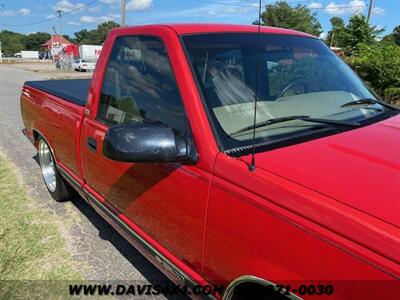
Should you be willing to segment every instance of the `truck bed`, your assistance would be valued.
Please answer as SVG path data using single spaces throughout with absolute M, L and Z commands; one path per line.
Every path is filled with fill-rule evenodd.
M 29 81 L 25 82 L 25 86 L 31 87 L 55 96 L 76 104 L 82 106 L 86 106 L 89 91 L 90 83 L 91 79 L 69 79 L 65 80 L 55 80 L 33 81 Z

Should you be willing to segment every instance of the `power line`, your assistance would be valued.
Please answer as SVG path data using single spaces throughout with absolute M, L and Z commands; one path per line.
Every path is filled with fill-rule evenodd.
M 64 13 L 64 14 L 61 15 L 63 16 L 73 13 L 89 6 L 97 2 L 99 0 L 93 0 L 85 4 L 74 9 Z
M 236 3 L 230 3 L 217 1 L 209 0 L 194 0 L 194 1 L 202 3 L 214 4 L 219 5 L 235 7 L 245 7 L 252 8 L 256 9 L 258 7 L 255 5 Z M 363 5 L 348 5 L 344 3 L 342 4 L 338 3 L 337 5 L 335 2 L 335 5 L 331 7 L 326 7 L 328 6 L 322 7 L 317 7 L 311 8 L 309 9 L 315 10 L 319 10 L 349 8 L 364 8 L 367 6 Z M 294 0 L 296 1 L 285 1 L 288 3 L 296 3 L 301 4 L 305 1 L 298 1 Z M 277 2 L 275 1 L 263 1 L 263 3 L 268 4 L 272 4 Z
M 68 11 L 62 14 L 55 15 L 52 17 L 42 20 L 24 24 L 0 24 L 1 26 L 8 27 L 22 27 L 36 25 L 44 23 L 49 22 L 59 17 L 61 18 L 63 16 L 68 15 L 85 8 L 93 4 L 99 0 L 93 0 L 89 2 L 74 9 Z

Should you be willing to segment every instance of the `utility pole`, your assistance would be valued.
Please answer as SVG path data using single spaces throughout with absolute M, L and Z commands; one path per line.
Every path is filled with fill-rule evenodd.
M 53 51 L 54 45 L 54 38 L 55 28 L 56 27 L 52 26 L 51 37 L 51 45 L 50 52 L 52 59 L 53 64 L 54 62 L 54 54 L 53 56 L 54 50 Z
M 374 0 L 370 0 L 370 2 L 368 12 L 367 19 L 367 23 L 369 23 L 372 11 L 373 4 Z
M 60 36 L 61 38 L 60 41 L 61 46 L 62 44 L 63 29 L 62 27 L 62 10 L 58 10 L 56 13 L 59 15 L 60 27 Z
M 121 27 L 124 27 L 125 26 L 126 10 L 126 0 L 121 0 Z
M 62 43 L 63 39 L 63 35 L 62 20 L 62 10 L 58 10 L 57 12 L 59 17 L 60 25 L 59 23 L 60 29 L 60 34 L 59 34 L 60 36 L 59 49 L 63 49 L 63 45 Z M 61 59 L 60 61 L 60 57 L 59 56 L 60 67 L 61 71 L 63 69 L 63 65 Z

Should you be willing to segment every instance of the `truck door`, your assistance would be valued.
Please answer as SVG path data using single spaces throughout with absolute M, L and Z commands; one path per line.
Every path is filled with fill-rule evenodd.
M 84 176 L 90 193 L 100 202 L 104 201 L 112 206 L 118 216 L 124 215 L 154 240 L 191 268 L 200 272 L 202 252 L 207 193 L 211 175 L 199 168 L 179 163 L 122 163 L 110 160 L 102 155 L 103 138 L 108 127 L 114 125 L 141 122 L 160 122 L 169 126 L 182 135 L 190 134 L 190 128 L 180 94 L 168 56 L 168 52 L 161 38 L 142 36 L 124 36 L 116 38 L 110 54 L 103 81 L 96 116 L 85 119 L 82 132 L 85 139 L 82 150 Z

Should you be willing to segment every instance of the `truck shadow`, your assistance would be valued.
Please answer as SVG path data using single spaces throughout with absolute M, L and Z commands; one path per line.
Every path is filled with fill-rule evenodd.
M 150 262 L 110 225 L 81 197 L 78 195 L 71 199 L 71 203 L 95 226 L 99 233 L 99 237 L 104 240 L 109 241 L 118 252 L 133 265 L 144 278 L 152 285 L 158 285 L 162 287 L 172 286 L 175 284 L 170 280 Z M 136 281 L 128 278 L 124 280 L 110 280 L 118 284 L 123 284 L 127 285 L 132 284 L 147 284 L 145 283 Z M 168 299 L 181 300 L 191 299 L 189 297 L 178 295 L 171 295 L 164 294 L 162 295 Z M 39 166 L 38 154 L 32 157 Z M 58 203 L 59 205 L 63 205 L 63 203 Z

